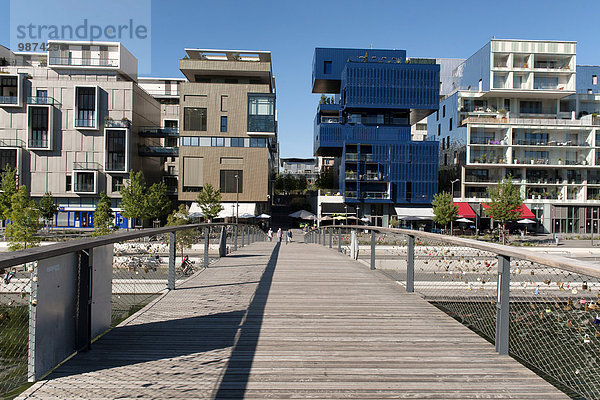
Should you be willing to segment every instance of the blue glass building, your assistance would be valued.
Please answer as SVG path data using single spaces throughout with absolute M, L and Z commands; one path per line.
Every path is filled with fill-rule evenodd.
M 434 141 L 420 142 L 411 140 L 411 126 L 439 108 L 440 66 L 430 59 L 407 59 L 405 50 L 350 49 L 316 48 L 313 62 L 312 93 L 333 94 L 333 99 L 319 106 L 315 120 L 314 147 L 315 156 L 339 157 L 339 187 L 345 204 L 361 210 L 360 216 L 370 216 L 372 224 L 387 225 L 390 216 L 394 215 L 395 206 L 418 207 L 430 205 L 438 184 L 438 143 Z

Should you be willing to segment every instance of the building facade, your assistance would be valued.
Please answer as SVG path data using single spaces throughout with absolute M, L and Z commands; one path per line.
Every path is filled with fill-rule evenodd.
M 275 80 L 272 72 L 271 53 L 267 51 L 253 51 L 186 49 L 187 56 L 179 62 L 180 70 L 188 80 L 179 84 L 180 113 L 179 171 L 178 200 L 188 203 L 194 202 L 203 186 L 209 184 L 220 191 L 225 208 L 220 217 L 245 214 L 256 215 L 268 211 L 272 190 L 271 175 L 277 170 L 278 154 Z M 232 209 L 236 202 L 241 207 L 237 210 Z
M 466 204 L 476 215 L 478 228 L 484 229 L 490 226 L 482 204 L 489 200 L 485 189 L 508 176 L 519 186 L 527 209 L 523 212 L 536 221 L 535 229 L 541 232 L 574 233 L 597 233 L 600 201 L 600 121 L 596 117 L 599 108 L 597 79 L 600 69 L 592 66 L 580 67 L 576 65 L 576 42 L 560 41 L 500 40 L 493 39 L 455 69 L 453 79 L 457 88 L 442 101 L 437 112 L 428 117 L 428 139 L 440 142 L 440 168 L 455 168 L 454 201 Z
M 140 130 L 161 127 L 161 105 L 138 84 L 137 59 L 120 43 L 104 42 L 49 41 L 47 53 L 12 52 L 3 47 L 0 66 L 0 164 L 17 168 L 20 183 L 27 186 L 33 199 L 38 199 L 47 192 L 51 192 L 61 209 L 54 222 L 56 226 L 80 228 L 93 227 L 93 214 L 100 192 L 105 191 L 111 199 L 116 215 L 115 224 L 123 228 L 129 223 L 119 216 L 121 195 L 119 191 L 130 170 L 143 171 L 147 181 L 151 183 L 161 179 L 161 158 L 144 156 L 143 150 L 147 144 Z
M 300 178 L 306 178 L 308 185 L 313 185 L 318 176 L 319 172 L 318 160 L 314 158 L 280 158 L 280 166 L 279 173 L 282 175 L 291 175 Z
M 408 59 L 404 50 L 347 49 L 316 48 L 313 62 L 313 93 L 334 94 L 333 101 L 322 102 L 319 106 L 315 120 L 314 153 L 320 157 L 335 157 L 339 160 L 339 193 L 343 196 L 344 210 L 351 208 L 356 217 L 380 226 L 387 226 L 399 206 L 418 209 L 430 206 L 433 196 L 437 192 L 438 168 L 437 142 L 411 141 L 411 127 L 438 109 L 440 88 L 440 66 L 430 59 Z

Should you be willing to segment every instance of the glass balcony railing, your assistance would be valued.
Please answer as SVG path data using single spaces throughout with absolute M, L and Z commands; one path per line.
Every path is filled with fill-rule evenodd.
M 75 127 L 89 128 L 93 128 L 96 126 L 96 122 L 95 119 L 91 118 L 93 119 L 76 119 L 75 122 Z
M 27 100 L 27 104 L 46 105 L 51 105 L 55 104 L 55 100 L 51 97 L 43 96 L 40 96 L 36 97 L 28 97 Z
M 99 170 L 101 169 L 101 165 L 99 163 L 93 162 L 74 162 L 73 165 L 73 170 L 86 170 L 90 171 Z
M 179 129 L 176 127 L 167 127 L 163 128 L 153 127 L 140 127 L 138 134 L 144 136 L 164 137 L 171 136 L 179 136 Z
M 502 145 L 504 141 L 498 140 L 497 140 L 493 137 L 471 137 L 470 140 L 471 144 L 493 145 Z
M 275 133 L 275 119 L 274 115 L 248 115 L 248 132 L 262 132 Z
M 18 104 L 18 98 L 15 96 L 0 96 L 0 104 Z
M 344 194 L 345 197 L 348 198 L 356 199 L 357 197 L 357 192 L 355 191 L 346 191 Z
M 386 192 L 363 192 L 361 197 L 364 199 L 389 199 L 389 194 Z
M 108 119 L 106 120 L 105 121 L 105 126 L 107 127 L 122 128 L 129 128 L 131 125 L 131 121 L 127 120 L 128 119 L 116 120 Z
M 48 140 L 46 139 L 29 139 L 28 142 L 28 147 L 31 149 L 47 149 L 48 147 Z
M 357 161 L 358 159 L 358 154 L 356 153 L 346 153 L 345 158 L 348 161 Z
M 119 67 L 119 60 L 117 59 L 84 58 L 62 57 L 49 57 L 49 65 L 60 66 L 88 66 L 111 67 Z
M 345 179 L 348 180 L 356 180 L 358 175 L 354 172 L 346 172 L 345 175 Z

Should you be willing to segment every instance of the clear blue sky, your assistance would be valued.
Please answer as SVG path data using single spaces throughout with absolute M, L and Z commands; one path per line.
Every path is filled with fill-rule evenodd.
M 271 50 L 276 83 L 281 157 L 312 157 L 313 120 L 319 96 L 311 93 L 311 69 L 312 55 L 315 47 L 365 47 L 406 49 L 408 57 L 468 57 L 492 38 L 578 40 L 577 64 L 600 64 L 600 33 L 594 19 L 585 15 L 590 2 L 539 1 L 507 0 L 502 2 L 429 0 L 422 1 L 308 0 L 301 1 L 273 0 L 234 1 L 178 0 L 165 1 L 153 0 L 152 5 L 152 63 L 150 76 L 179 77 L 178 60 L 183 56 L 185 47 L 204 48 Z M 0 0 L 0 44 L 9 45 L 9 0 Z M 77 0 L 60 0 L 56 13 L 69 13 L 69 8 L 64 5 Z M 102 7 L 103 1 L 80 0 Z M 29 0 L 33 8 L 38 0 Z

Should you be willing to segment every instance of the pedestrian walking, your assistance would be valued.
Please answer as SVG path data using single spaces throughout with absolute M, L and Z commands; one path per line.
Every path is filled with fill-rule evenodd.
M 278 242 L 281 242 L 282 238 L 282 232 L 281 228 L 278 228 L 277 234 L 278 240 Z
M 286 244 L 292 241 L 292 231 L 290 230 L 287 231 Z
M 273 236 L 273 231 L 270 227 L 267 234 L 267 235 L 270 242 L 272 242 Z

